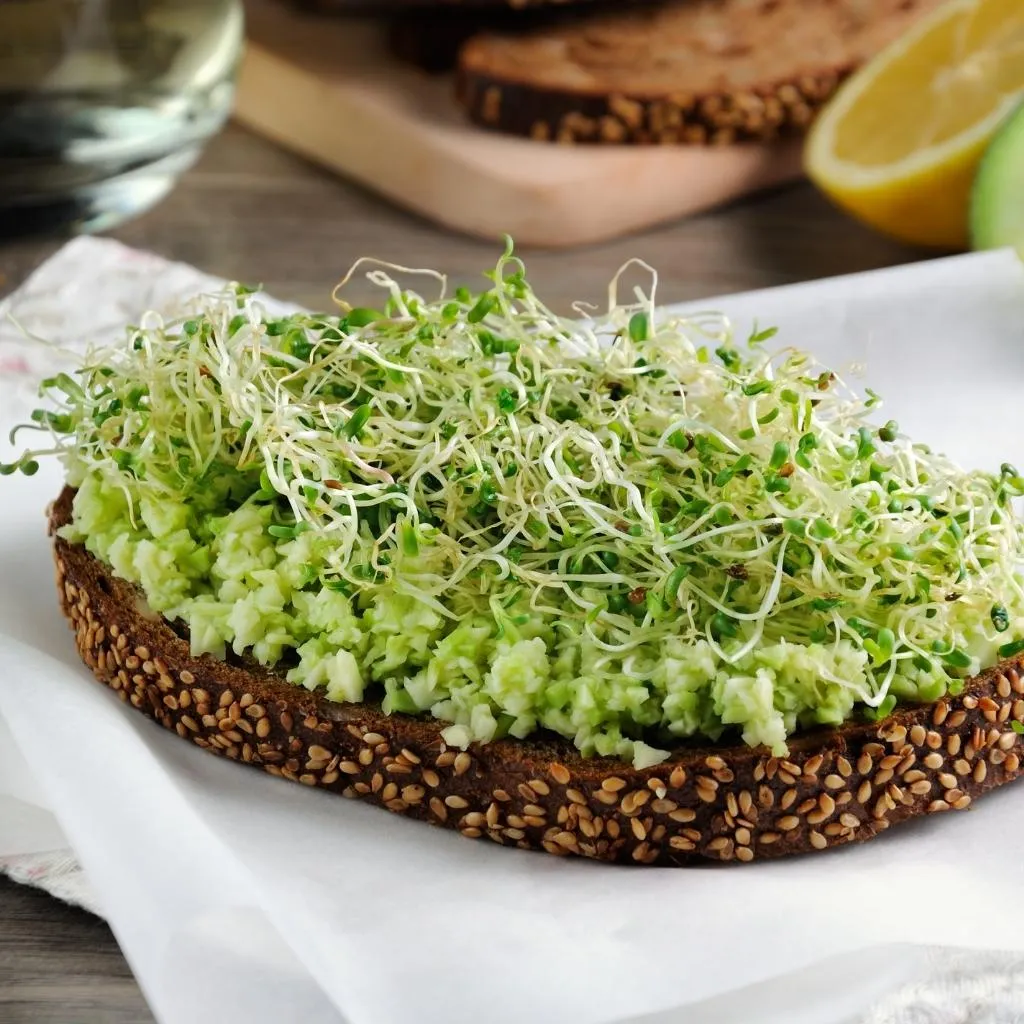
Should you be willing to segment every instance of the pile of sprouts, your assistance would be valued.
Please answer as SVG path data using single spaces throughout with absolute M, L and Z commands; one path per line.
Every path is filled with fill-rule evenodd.
M 311 585 L 370 598 L 382 590 L 404 593 L 454 623 L 469 612 L 489 615 L 500 634 L 539 621 L 554 632 L 586 637 L 597 652 L 592 671 L 629 672 L 631 651 L 672 638 L 707 642 L 727 666 L 769 642 L 828 645 L 848 640 L 870 657 L 871 681 L 856 698 L 879 715 L 892 709 L 891 681 L 901 667 L 940 671 L 953 693 L 987 656 L 1011 656 L 1024 648 L 1011 631 L 1024 597 L 1018 576 L 1023 534 L 1010 506 L 1024 482 L 1010 464 L 993 473 L 966 472 L 942 456 L 903 437 L 895 421 L 878 422 L 876 394 L 861 397 L 803 351 L 770 350 L 771 329 L 738 339 L 721 316 L 683 317 L 655 309 L 652 289 L 620 304 L 615 276 L 606 313 L 583 320 L 556 317 L 536 296 L 509 244 L 480 294 L 462 288 L 429 300 L 399 285 L 406 268 L 375 266 L 367 275 L 383 292 L 382 307 L 272 317 L 247 289 L 234 287 L 205 300 L 197 315 L 168 323 L 151 313 L 116 346 L 92 352 L 77 372 L 46 379 L 33 424 L 54 440 L 1 469 L 33 473 L 42 454 L 61 454 L 75 480 L 96 473 L 138 505 L 140 497 L 184 499 L 213 516 L 252 502 L 273 505 L 270 535 L 285 541 L 311 531 L 331 543 Z

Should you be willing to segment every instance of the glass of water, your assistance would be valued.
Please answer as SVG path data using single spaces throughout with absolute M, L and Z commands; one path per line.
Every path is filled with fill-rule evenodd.
M 231 108 L 235 72 L 241 49 L 243 20 L 240 0 L 0 0 L 0 237 L 33 232 L 88 232 L 105 230 L 153 205 L 166 195 L 179 175 L 194 162 L 206 140 L 221 128 Z

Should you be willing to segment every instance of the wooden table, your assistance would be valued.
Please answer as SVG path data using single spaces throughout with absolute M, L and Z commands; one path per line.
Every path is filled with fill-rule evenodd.
M 316 308 L 325 307 L 332 286 L 358 256 L 369 255 L 444 271 L 454 282 L 471 281 L 497 257 L 497 244 L 452 236 L 308 165 L 233 126 L 211 145 L 202 161 L 159 208 L 114 233 L 120 240 L 246 283 L 262 283 L 272 294 Z M 636 255 L 660 270 L 659 300 L 670 302 L 888 266 L 924 255 L 874 235 L 844 218 L 806 185 L 743 202 L 714 213 L 610 243 L 570 252 L 525 252 L 531 276 L 542 297 L 562 312 L 576 299 L 603 302 L 605 283 L 623 261 Z M 153 1020 L 108 927 L 92 916 L 5 881 L 0 881 L 0 1024 L 139 1024 Z M 0 244 L 0 296 L 14 287 L 58 245 L 50 240 Z M 351 292 L 357 305 L 370 291 L 357 284 Z

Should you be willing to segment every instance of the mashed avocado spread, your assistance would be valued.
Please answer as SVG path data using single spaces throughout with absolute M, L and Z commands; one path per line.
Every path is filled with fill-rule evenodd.
M 586 322 L 558 318 L 538 301 L 509 245 L 482 292 L 427 300 L 403 288 L 378 266 L 368 276 L 384 290 L 383 308 L 271 317 L 245 288 L 198 300 L 193 317 L 168 323 L 151 314 L 115 348 L 92 352 L 78 371 L 46 380 L 32 426 L 52 433 L 54 443 L 0 469 L 34 472 L 40 455 L 59 453 L 76 496 L 73 522 L 63 532 L 142 589 L 151 608 L 188 626 L 194 653 L 243 652 L 334 701 L 383 700 L 384 711 L 433 715 L 453 746 L 548 730 L 571 739 L 581 751 L 653 765 L 682 737 L 732 738 L 784 752 L 788 735 L 805 726 L 887 715 L 899 701 L 935 701 L 984 665 L 1024 650 L 1024 593 L 1018 573 L 1024 535 L 1011 507 L 1024 482 L 1012 465 L 995 473 L 967 472 L 875 419 L 878 396 L 860 397 L 804 352 L 766 349 L 771 330 L 738 339 L 718 316 L 683 319 L 657 310 L 648 296 L 619 306 L 613 281 L 607 314 Z

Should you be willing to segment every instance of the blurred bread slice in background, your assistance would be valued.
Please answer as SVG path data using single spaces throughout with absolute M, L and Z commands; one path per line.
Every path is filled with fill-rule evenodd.
M 673 3 L 584 15 L 553 27 L 482 32 L 467 39 L 458 54 L 457 98 L 472 120 L 479 126 L 544 141 L 617 144 L 726 144 L 745 141 L 766 141 L 802 134 L 845 77 L 907 29 L 919 16 L 937 7 L 942 0 L 681 0 Z

